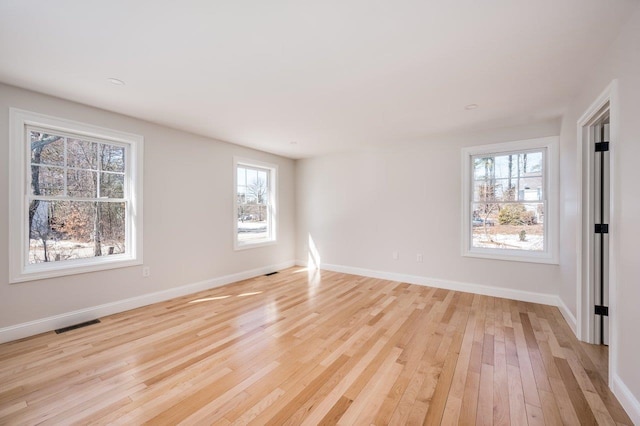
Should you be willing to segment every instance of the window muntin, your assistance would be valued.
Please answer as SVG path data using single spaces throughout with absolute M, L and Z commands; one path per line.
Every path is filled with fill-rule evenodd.
M 235 249 L 243 248 L 275 242 L 275 166 L 250 162 L 236 161 L 235 168 Z
M 546 263 L 557 263 L 557 138 L 552 137 L 473 147 L 463 149 L 464 214 L 463 218 L 463 254 L 467 256 Z
M 142 167 L 143 137 L 135 135 L 11 108 L 10 113 L 10 242 L 9 277 L 11 283 L 142 264 Z

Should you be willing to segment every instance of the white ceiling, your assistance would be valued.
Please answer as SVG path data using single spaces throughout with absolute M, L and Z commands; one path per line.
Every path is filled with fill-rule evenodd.
M 223 140 L 295 158 L 424 140 L 435 134 L 531 123 L 559 116 L 597 60 L 599 52 L 611 44 L 630 11 L 639 5 L 637 0 L 326 0 L 315 1 L 295 0 L 162 1 L 158 0 L 0 0 L 0 81 Z M 107 81 L 111 76 L 127 82 L 117 87 Z M 463 107 L 474 102 L 480 108 L 469 111 Z

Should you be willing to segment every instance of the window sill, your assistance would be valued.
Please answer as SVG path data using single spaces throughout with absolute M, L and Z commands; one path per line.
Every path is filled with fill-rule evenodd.
M 252 243 L 240 243 L 236 242 L 234 246 L 234 250 L 239 251 L 249 249 L 262 247 L 269 246 L 277 244 L 277 240 L 269 240 L 267 241 L 263 241 Z
M 559 261 L 546 253 L 541 253 L 523 254 L 518 251 L 501 252 L 489 251 L 482 251 L 468 250 L 463 253 L 463 257 L 469 257 L 487 259 L 504 261 L 508 261 L 532 263 L 558 265 Z
M 142 259 L 135 259 L 128 256 L 110 257 L 100 258 L 97 262 L 95 258 L 90 258 L 91 262 L 86 261 L 89 259 L 79 259 L 77 261 L 67 261 L 57 264 L 53 262 L 48 264 L 43 263 L 26 266 L 23 270 L 16 274 L 12 275 L 10 282 L 12 284 L 31 281 L 53 278 L 113 269 L 142 265 L 143 263 Z

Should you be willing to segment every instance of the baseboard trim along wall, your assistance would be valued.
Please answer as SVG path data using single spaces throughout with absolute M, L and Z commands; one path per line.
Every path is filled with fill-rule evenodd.
M 635 425 L 640 425 L 640 402 L 636 399 L 631 391 L 617 374 L 612 374 L 610 388 Z
M 561 301 L 557 295 L 516 290 L 506 288 L 438 279 L 420 276 L 389 272 L 373 270 L 362 268 L 328 264 L 322 264 L 320 269 L 375 278 L 402 282 L 419 285 L 491 296 L 554 306 L 559 306 Z M 304 265 L 305 263 L 298 261 L 297 265 Z
M 278 264 L 267 266 L 194 283 L 161 291 L 142 295 L 118 301 L 78 310 L 11 326 L 0 328 L 0 343 L 11 341 L 27 337 L 91 320 L 97 318 L 133 309 L 214 288 L 295 266 L 296 261 L 289 261 Z
M 577 336 L 577 321 L 575 316 L 560 297 L 558 295 L 558 307 L 565 320 L 570 327 L 573 333 Z

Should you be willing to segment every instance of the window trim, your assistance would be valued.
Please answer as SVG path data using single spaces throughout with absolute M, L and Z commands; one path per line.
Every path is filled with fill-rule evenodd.
M 9 155 L 10 162 L 9 179 L 9 283 L 16 283 L 139 265 L 143 264 L 143 156 L 144 140 L 142 136 L 15 108 L 10 108 Z M 28 237 L 27 196 L 29 178 L 27 161 L 29 157 L 26 141 L 26 126 L 40 127 L 55 132 L 60 132 L 117 144 L 126 146 L 126 154 L 130 160 L 125 163 L 125 179 L 127 179 L 128 197 L 131 201 L 128 212 L 131 219 L 127 221 L 126 239 L 129 249 L 125 254 L 34 264 L 30 265 L 26 264 L 28 249 L 25 242 Z
M 277 243 L 277 231 L 278 217 L 277 213 L 278 201 L 278 190 L 277 192 L 278 183 L 277 179 L 278 175 L 278 165 L 242 157 L 233 156 L 233 212 L 232 216 L 233 224 L 233 237 L 234 251 L 243 250 L 273 245 Z M 269 178 L 270 182 L 269 189 L 269 216 L 270 238 L 267 240 L 262 240 L 255 242 L 242 242 L 238 241 L 238 232 L 237 215 L 238 210 L 237 189 L 238 183 L 237 172 L 238 166 L 242 166 L 265 169 L 269 171 Z
M 513 261 L 553 264 L 558 264 L 559 224 L 559 178 L 558 155 L 558 138 L 556 136 L 468 147 L 462 149 L 462 246 L 462 256 L 469 257 Z M 489 154 L 495 155 L 534 150 L 545 149 L 545 160 L 543 174 L 546 195 L 545 226 L 545 250 L 540 252 L 520 250 L 472 247 L 472 189 L 473 182 L 472 159 L 476 155 Z

